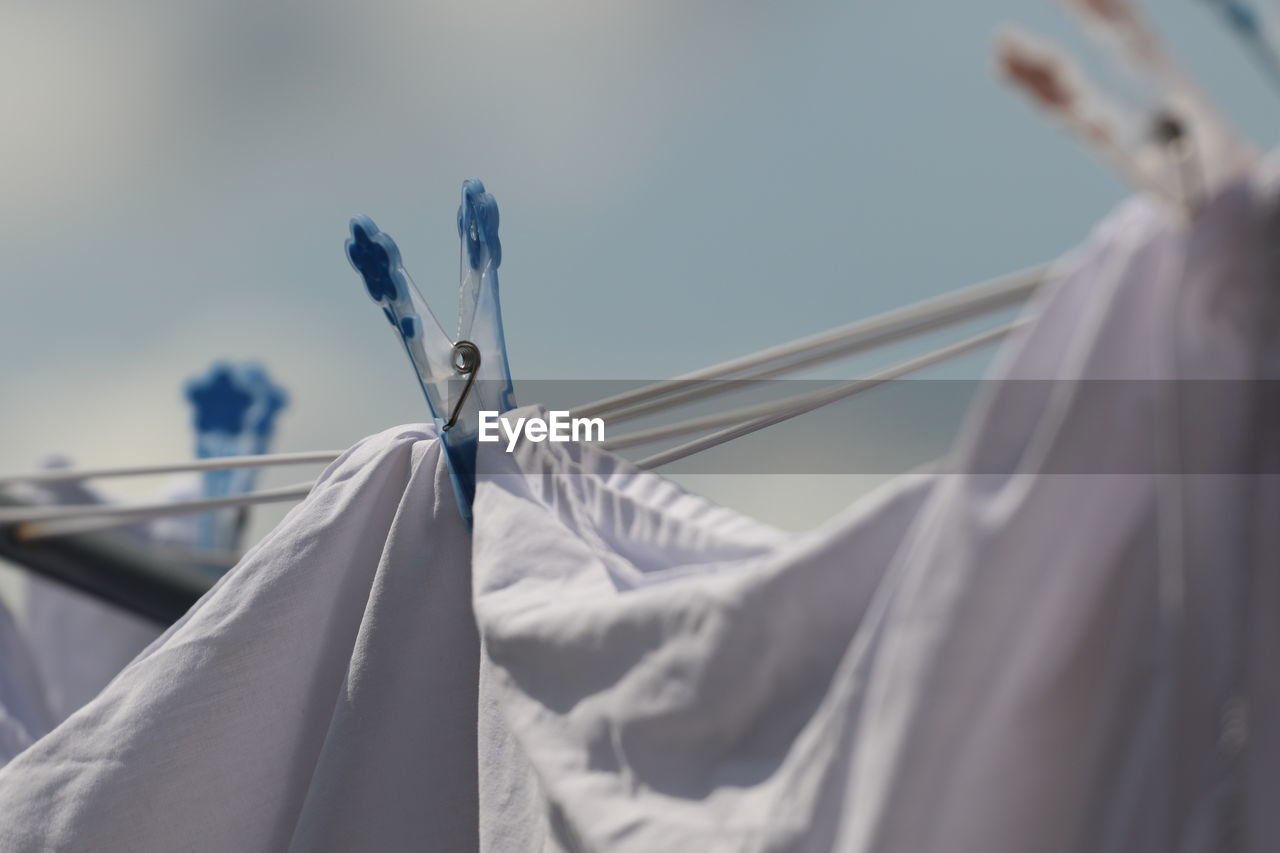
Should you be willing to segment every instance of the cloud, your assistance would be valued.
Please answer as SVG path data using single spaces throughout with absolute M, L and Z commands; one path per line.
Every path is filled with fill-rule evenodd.
M 751 4 L 736 5 L 734 15 L 717 15 L 703 4 L 549 1 L 533 3 L 383 2 L 352 6 L 332 2 L 264 4 L 247 0 L 212 0 L 163 6 L 125 0 L 107 5 L 90 3 L 24 4 L 8 12 L 0 34 L 0 104 L 7 128 L 0 136 L 0 210 L 38 207 L 114 190 L 158 171 L 162 180 L 193 171 L 250 172 L 292 159 L 333 164 L 344 159 L 378 172 L 448 163 L 452 182 L 460 165 L 506 164 L 549 176 L 568 195 L 582 199 L 601 192 L 600 183 L 636 178 L 636 151 L 653 151 L 671 139 L 673 125 L 711 94 L 745 55 L 759 17 Z
M 169 79 L 161 70 L 173 61 L 172 43 L 166 40 L 155 18 L 117 4 L 34 3 L 6 5 L 0 33 L 0 115 L 4 115 L 4 130 L 0 135 L 0 211 L 33 215 L 84 196 L 109 190 L 131 173 L 143 168 L 154 151 L 157 138 L 165 135 L 170 94 Z

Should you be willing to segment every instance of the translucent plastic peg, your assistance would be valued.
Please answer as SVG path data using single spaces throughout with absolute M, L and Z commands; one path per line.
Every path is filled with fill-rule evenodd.
M 379 305 L 404 346 L 434 419 L 440 424 L 460 511 L 468 523 L 474 494 L 478 414 L 481 410 L 506 412 L 515 406 L 500 309 L 497 269 L 501 261 L 497 204 L 478 179 L 464 181 L 457 221 L 461 244 L 458 322 L 456 335 L 447 334 L 405 270 L 397 244 L 365 215 L 351 220 L 351 236 L 346 245 L 348 259 L 363 279 L 371 297 Z

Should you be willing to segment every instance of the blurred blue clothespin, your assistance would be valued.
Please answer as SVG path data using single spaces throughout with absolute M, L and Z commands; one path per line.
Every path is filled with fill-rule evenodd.
M 248 414 L 248 426 L 251 439 L 251 454 L 263 454 L 269 452 L 271 440 L 274 436 L 276 416 L 288 405 L 288 395 L 282 387 L 275 385 L 261 365 L 252 363 L 242 367 L 245 385 L 250 391 L 254 402 Z
M 187 382 L 185 392 L 194 409 L 194 424 L 197 440 L 196 453 L 202 458 L 230 455 L 224 448 L 238 441 L 244 430 L 245 416 L 253 402 L 253 397 L 241 384 L 233 366 L 224 362 L 217 362 L 204 374 Z
M 350 222 L 351 237 L 346 243 L 346 255 L 398 335 L 413 366 L 433 417 L 441 424 L 445 448 L 460 511 L 469 524 L 475 486 L 479 410 L 506 412 L 515 406 L 500 309 L 497 269 L 501 261 L 497 203 L 477 178 L 464 181 L 457 221 L 461 243 L 459 318 L 457 335 L 447 335 L 406 272 L 394 240 L 365 216 L 356 217 Z
M 1262 67 L 1270 82 L 1275 87 L 1280 88 L 1280 57 L 1270 38 L 1262 17 L 1256 8 L 1243 0 L 1205 0 L 1211 5 L 1217 7 L 1229 27 L 1253 54 Z
M 273 383 L 262 366 L 252 363 L 239 366 L 217 361 L 203 374 L 187 382 L 185 392 L 194 409 L 193 422 L 196 433 L 196 455 L 201 458 L 263 454 L 269 451 L 277 415 L 287 404 L 287 396 L 282 388 Z M 209 513 L 202 517 L 196 544 L 200 547 L 233 551 L 237 546 L 241 526 L 236 513 Z M 204 472 L 203 491 L 205 497 L 223 497 L 251 492 L 257 479 L 257 470 L 249 468 Z
M 1256 161 L 1256 153 L 1179 63 L 1135 0 L 1063 0 L 1087 33 L 1110 54 L 1130 81 L 1128 96 L 1113 101 L 1083 76 L 1064 51 L 1014 32 L 1002 40 L 999 50 L 1001 68 L 1011 81 L 1137 187 L 1163 198 L 1189 219 L 1195 217 L 1205 201 Z M 1243 11 L 1242 0 L 1212 0 L 1236 5 L 1235 16 L 1242 25 L 1250 20 Z

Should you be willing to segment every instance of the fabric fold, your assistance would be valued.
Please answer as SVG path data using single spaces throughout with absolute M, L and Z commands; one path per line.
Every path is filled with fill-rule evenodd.
M 1277 502 L 1275 379 L 1280 379 L 1276 169 L 1270 164 L 1221 191 L 1191 225 L 1145 198 L 1127 202 L 1066 259 L 1032 309 L 1036 318 L 1002 353 L 940 475 L 896 482 L 810 535 L 781 536 L 591 447 L 523 443 L 513 454 L 483 446 L 473 558 L 477 618 L 490 677 L 482 703 L 498 707 L 542 800 L 542 820 L 490 849 L 837 851 L 848 853 L 984 853 L 1207 850 L 1227 838 L 1248 850 L 1270 850 L 1280 831 L 1264 797 L 1280 783 L 1278 753 L 1244 721 L 1274 701 L 1279 679 L 1264 666 L 1271 621 L 1256 594 L 1275 588 L 1280 544 L 1259 511 Z
M 478 642 L 470 608 L 469 537 L 457 511 L 434 427 L 401 427 L 364 440 L 331 465 L 302 503 L 180 620 L 130 664 L 101 694 L 0 772 L 0 846 L 7 851 L 214 851 L 475 849 L 476 842 L 476 707 Z

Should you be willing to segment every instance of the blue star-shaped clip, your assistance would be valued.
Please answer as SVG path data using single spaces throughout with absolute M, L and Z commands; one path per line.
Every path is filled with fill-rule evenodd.
M 240 385 L 232 365 L 220 362 L 213 365 L 205 375 L 189 382 L 186 387 L 186 396 L 195 408 L 194 417 L 195 429 L 200 433 L 218 432 L 233 435 L 241 433 L 244 428 L 245 415 L 253 404 L 253 396 Z

